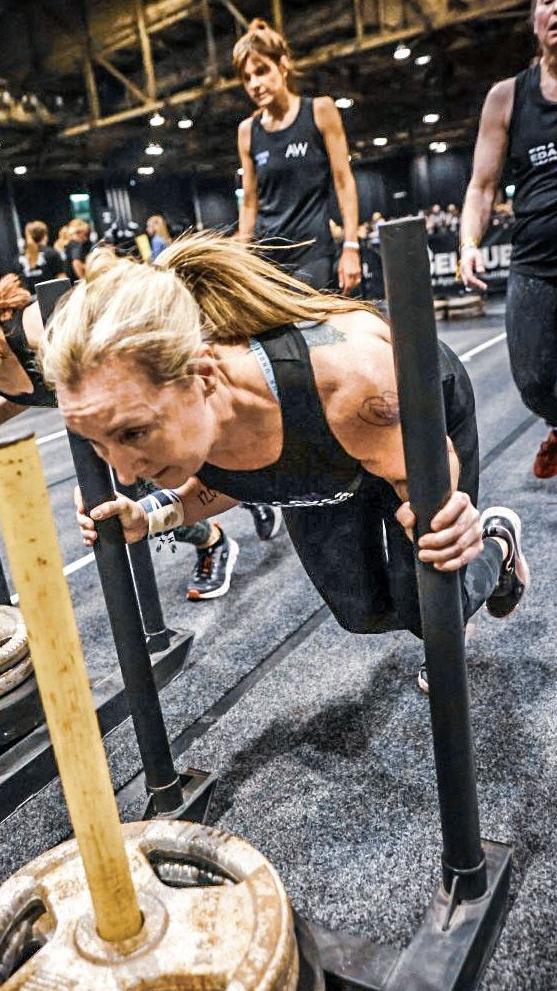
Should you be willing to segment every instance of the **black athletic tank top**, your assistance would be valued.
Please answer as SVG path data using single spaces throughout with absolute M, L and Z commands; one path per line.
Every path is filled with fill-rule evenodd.
M 37 368 L 35 353 L 29 348 L 23 324 L 23 316 L 24 310 L 18 310 L 9 322 L 2 324 L 7 343 L 19 362 L 30 378 L 33 388 L 33 392 L 12 395 L 0 390 L 1 396 L 18 405 L 36 407 L 57 407 L 57 402 L 55 392 L 47 388 L 41 375 Z M 28 305 L 36 301 L 32 299 Z
M 274 464 L 257 470 L 235 471 L 219 468 L 205 463 L 196 476 L 206 485 L 241 502 L 274 504 L 291 507 L 331 505 L 349 500 L 359 488 L 364 472 L 359 462 L 347 454 L 332 434 L 326 420 L 316 386 L 307 345 L 301 331 L 292 326 L 285 326 L 264 333 L 258 340 L 271 362 L 277 385 L 283 423 L 283 447 L 280 457 Z
M 329 197 L 331 189 L 331 174 L 329 161 L 323 138 L 314 120 L 312 98 L 301 97 L 299 113 L 290 126 L 280 131 L 268 132 L 262 126 L 259 115 L 253 118 L 250 151 L 257 177 L 258 211 L 255 231 L 257 239 L 263 239 L 265 243 L 280 244 L 312 241 L 311 245 L 283 252 L 273 251 L 269 256 L 280 263 L 295 264 L 301 259 L 305 260 L 334 254 L 335 248 L 329 227 Z
M 557 102 L 549 102 L 542 95 L 540 84 L 541 66 L 537 64 L 518 74 L 516 78 L 514 102 L 509 134 L 509 157 L 516 189 L 514 197 L 514 211 L 516 220 L 513 231 L 513 251 L 511 267 L 525 275 L 557 278 Z

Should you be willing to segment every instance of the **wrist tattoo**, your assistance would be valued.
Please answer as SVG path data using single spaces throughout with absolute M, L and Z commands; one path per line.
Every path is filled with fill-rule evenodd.
M 201 504 L 204 507 L 212 503 L 216 499 L 217 499 L 220 493 L 217 491 L 207 487 L 202 489 L 198 492 L 197 497 Z
M 360 408 L 357 415 L 359 419 L 368 424 L 374 426 L 386 426 L 397 425 L 400 421 L 400 417 L 397 393 L 388 391 L 378 396 L 372 396 L 365 399 Z

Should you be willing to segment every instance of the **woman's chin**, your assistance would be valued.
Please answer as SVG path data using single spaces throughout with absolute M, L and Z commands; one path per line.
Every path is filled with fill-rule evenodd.
M 194 471 L 189 472 L 184 468 L 171 466 L 163 469 L 159 472 L 150 476 L 150 481 L 160 487 L 165 487 L 172 488 L 177 487 L 185 483 L 194 473 Z

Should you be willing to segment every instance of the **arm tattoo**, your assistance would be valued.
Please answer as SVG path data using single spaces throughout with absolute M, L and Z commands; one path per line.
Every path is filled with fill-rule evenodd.
M 300 328 L 309 350 L 322 346 L 329 346 L 346 341 L 346 334 L 341 331 L 331 323 L 323 323 L 312 326 Z
M 377 396 L 372 396 L 365 399 L 360 408 L 357 414 L 359 419 L 368 424 L 374 426 L 388 426 L 397 425 L 400 421 L 398 398 L 396 392 L 389 392 L 389 391 Z
M 204 507 L 210 504 L 219 497 L 220 493 L 217 491 L 206 487 L 197 492 L 197 497 L 201 504 Z

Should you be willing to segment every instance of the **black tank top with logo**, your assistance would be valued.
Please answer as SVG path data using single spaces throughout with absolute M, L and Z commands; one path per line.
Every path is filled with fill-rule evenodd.
M 282 252 L 274 251 L 269 255 L 278 262 L 289 264 L 334 254 L 335 247 L 329 227 L 329 198 L 331 190 L 331 174 L 329 160 L 323 137 L 314 120 L 312 98 L 302 97 L 298 114 L 292 124 L 279 131 L 267 132 L 261 124 L 260 115 L 253 118 L 250 151 L 257 177 L 258 211 L 255 234 L 258 240 L 273 244 L 312 242 L 309 246 Z
M 292 509 L 345 503 L 358 493 L 363 479 L 368 493 L 373 485 L 380 503 L 399 502 L 389 484 L 384 480 L 367 472 L 358 460 L 348 454 L 334 436 L 327 422 L 316 385 L 308 346 L 300 329 L 291 324 L 264 333 L 256 339 L 269 360 L 276 384 L 283 422 L 283 446 L 279 459 L 269 466 L 253 470 L 228 470 L 205 463 L 196 474 L 203 484 L 240 502 L 275 504 Z M 452 351 L 442 342 L 438 342 L 448 435 L 452 438 L 461 459 L 460 488 L 470 494 L 475 503 L 477 497 L 477 434 L 475 425 L 473 391 L 466 371 Z
M 511 267 L 522 274 L 557 279 L 557 102 L 550 102 L 543 97 L 540 84 L 541 71 L 539 63 L 517 74 L 514 101 L 509 133 L 509 157 L 516 188 L 514 198 L 515 225 L 513 231 L 513 251 Z
M 330 431 L 320 401 L 311 364 L 308 347 L 300 330 L 291 325 L 264 332 L 258 340 L 270 360 L 278 391 L 283 424 L 283 447 L 279 459 L 270 466 L 255 470 L 232 471 L 205 464 L 196 475 L 205 485 L 242 502 L 272 504 L 292 507 L 330 505 L 350 499 L 358 489 L 364 472 L 359 462 L 347 454 Z
M 0 395 L 16 405 L 39 407 L 57 407 L 56 393 L 46 386 L 42 376 L 37 367 L 35 352 L 29 347 L 23 324 L 23 317 L 25 309 L 16 311 L 11 321 L 1 324 L 9 347 L 30 379 L 33 387 L 33 391 L 13 395 L 0 389 Z M 32 299 L 28 305 L 36 301 Z

